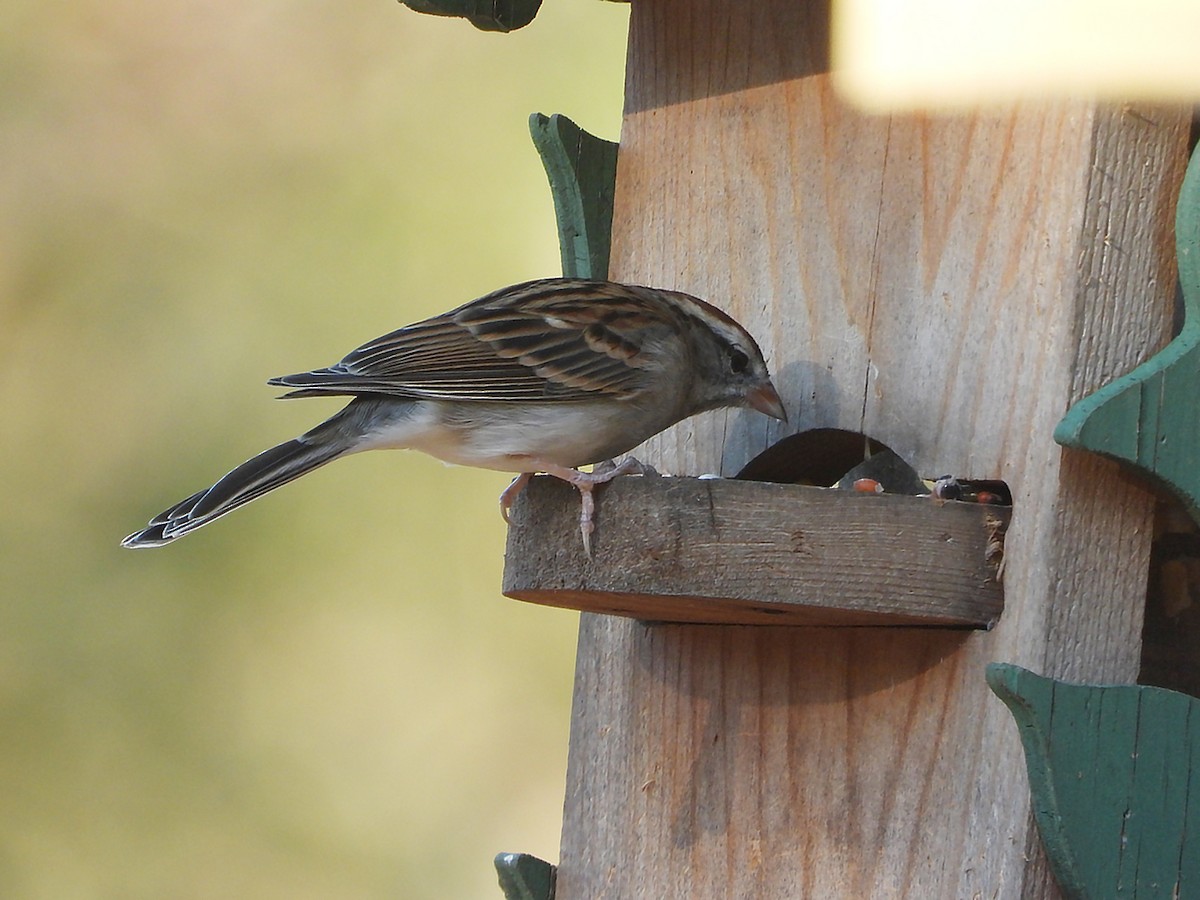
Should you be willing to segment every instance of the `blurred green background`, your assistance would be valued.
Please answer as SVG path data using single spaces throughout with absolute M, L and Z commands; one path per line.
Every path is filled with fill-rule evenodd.
M 13 1 L 0 31 L 0 390 L 3 503 L 0 550 L 0 898 L 499 898 L 491 856 L 512 849 L 557 858 L 577 617 L 500 598 L 504 529 L 496 503 L 505 475 L 455 468 L 412 453 L 366 453 L 321 470 L 175 545 L 146 552 L 120 550 L 119 538 L 253 453 L 304 430 L 337 408 L 336 401 L 273 402 L 265 378 L 331 363 L 365 340 L 512 282 L 559 272 L 552 204 L 525 122 L 530 111 L 565 112 L 597 135 L 618 136 L 627 7 L 590 0 L 548 0 L 531 26 L 512 35 L 481 34 L 464 21 L 418 15 L 390 0 L 354 3 L 107 0 Z

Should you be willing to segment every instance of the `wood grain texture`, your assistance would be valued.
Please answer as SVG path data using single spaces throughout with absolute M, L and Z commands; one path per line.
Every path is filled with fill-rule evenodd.
M 1200 805 L 1195 800 L 1200 784 L 1196 755 L 1200 753 L 1200 701 L 1179 693 L 1152 687 L 1075 685 L 1043 678 L 1016 666 L 996 664 L 988 667 L 987 682 L 1012 711 L 1025 749 L 1036 819 L 1059 884 L 1067 898 L 1082 900 L 1123 897 L 1191 897 L 1200 885 Z
M 623 618 L 583 616 L 558 888 L 564 900 L 634 897 L 788 897 L 1035 898 L 1055 895 L 1033 837 L 1021 749 L 1006 712 L 983 683 L 985 663 L 999 659 L 1074 680 L 1133 681 L 1150 540 L 1151 497 L 1104 460 L 1056 447 L 1052 431 L 1068 404 L 1166 344 L 1173 278 L 1169 250 L 1154 249 L 1168 231 L 1186 143 L 1186 110 L 1105 109 L 1082 103 L 1038 104 L 972 115 L 873 117 L 842 105 L 824 73 L 828 10 L 823 3 L 639 0 L 633 7 L 610 274 L 615 278 L 687 290 L 729 309 L 760 339 L 796 428 L 842 427 L 876 436 L 923 472 L 1006 479 L 1014 493 L 1014 513 L 1006 544 L 1005 612 L 995 630 L 967 635 L 914 630 L 648 626 Z M 750 413 L 722 412 L 699 417 L 651 441 L 638 456 L 671 473 L 732 472 L 786 432 Z
M 622 477 L 597 490 L 597 526 L 590 560 L 582 551 L 578 530 L 578 491 L 559 480 L 540 475 L 518 498 L 506 553 L 504 593 L 515 599 L 654 621 L 770 625 L 918 625 L 989 628 L 1003 609 L 1003 594 L 997 575 L 1009 509 L 898 495 L 871 495 L 809 487 L 721 479 Z
M 1200 153 L 1194 153 L 1179 197 L 1176 216 L 1176 252 L 1185 311 L 1183 330 L 1168 346 L 1133 371 L 1109 383 L 1073 406 L 1055 429 L 1055 440 L 1066 446 L 1085 449 L 1111 457 L 1164 486 L 1200 521 L 1200 472 L 1195 464 L 1195 449 L 1200 440 L 1200 408 L 1194 400 L 1200 377 Z
M 556 215 L 563 276 L 605 280 L 608 267 L 618 144 L 592 136 L 563 115 L 548 116 L 534 112 L 529 119 L 530 134 L 547 173 Z

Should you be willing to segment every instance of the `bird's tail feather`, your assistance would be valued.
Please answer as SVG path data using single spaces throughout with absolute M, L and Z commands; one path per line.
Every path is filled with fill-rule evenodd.
M 211 487 L 196 493 L 154 517 L 146 528 L 128 536 L 121 543 L 129 549 L 162 546 L 327 463 L 353 449 L 353 442 L 328 438 L 326 430 L 322 440 L 314 440 L 322 430 L 315 429 L 302 437 L 288 441 L 261 453 L 232 470 Z

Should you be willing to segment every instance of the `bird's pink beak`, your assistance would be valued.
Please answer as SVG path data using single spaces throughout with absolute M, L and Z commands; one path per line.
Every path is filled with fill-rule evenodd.
M 787 423 L 787 414 L 782 402 L 772 383 L 768 382 L 754 389 L 747 393 L 745 399 L 748 406 L 773 418 Z

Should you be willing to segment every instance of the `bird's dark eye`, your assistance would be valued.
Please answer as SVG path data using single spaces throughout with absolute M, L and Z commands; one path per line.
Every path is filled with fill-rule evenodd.
M 731 348 L 729 356 L 729 363 L 731 372 L 735 374 L 741 374 L 745 372 L 749 365 L 749 358 L 745 353 L 736 348 Z

